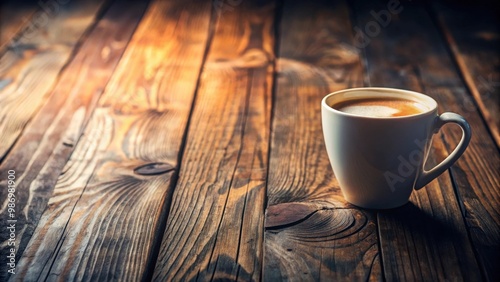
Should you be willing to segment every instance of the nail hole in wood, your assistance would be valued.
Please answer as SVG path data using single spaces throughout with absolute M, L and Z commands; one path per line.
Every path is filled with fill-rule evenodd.
M 67 142 L 63 142 L 63 145 L 68 147 L 72 147 L 75 146 L 71 143 Z
M 167 163 L 163 163 L 157 162 L 159 163 L 150 163 L 136 167 L 133 172 L 140 175 L 157 175 L 169 172 L 170 171 L 174 170 L 173 166 Z

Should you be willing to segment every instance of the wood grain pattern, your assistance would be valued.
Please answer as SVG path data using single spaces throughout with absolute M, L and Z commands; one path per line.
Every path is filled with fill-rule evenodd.
M 455 60 L 474 99 L 464 100 L 463 104 L 469 110 L 473 110 L 477 106 L 484 118 L 498 146 L 500 146 L 500 57 L 498 53 L 500 46 L 500 36 L 499 9 L 492 3 L 480 5 L 469 5 L 432 1 L 432 7 L 434 8 L 438 24 L 440 25 L 448 45 L 453 53 Z M 469 18 L 475 20 L 463 20 Z
M 136 281 L 148 276 L 155 236 L 159 231 L 159 221 L 164 215 L 163 208 L 169 200 L 170 182 L 175 171 L 170 170 L 165 173 L 141 175 L 136 169 L 145 165 L 163 163 L 176 167 L 178 154 L 188 117 L 207 42 L 211 7 L 209 3 L 196 1 L 154 1 L 150 5 L 128 46 L 97 106 L 61 175 L 45 210 L 19 264 L 19 277 L 54 280 L 129 280 Z
M 58 75 L 70 57 L 74 48 L 83 34 L 93 23 L 96 15 L 102 5 L 102 1 L 92 0 L 94 1 L 73 1 L 64 4 L 58 4 L 58 11 L 53 13 L 38 12 L 33 17 L 32 21 L 37 22 L 23 31 L 23 35 L 10 45 L 11 47 L 0 58 L 0 76 L 3 82 L 0 91 L 0 133 L 0 160 L 4 158 L 8 151 L 17 139 L 25 126 L 46 100 L 51 89 L 57 81 Z
M 467 91 L 445 48 L 444 44 L 424 7 L 417 3 L 405 3 L 399 15 L 392 15 L 392 21 L 375 36 L 365 50 L 369 80 L 373 86 L 388 86 L 410 89 L 425 93 L 436 99 L 440 107 L 439 112 L 452 111 L 463 115 L 473 127 L 473 137 L 468 149 L 462 157 L 450 170 L 451 174 L 445 173 L 426 187 L 412 195 L 412 204 L 392 212 L 379 213 L 378 218 L 380 239 L 386 279 L 419 280 L 479 280 L 483 278 L 477 259 L 479 259 L 483 267 L 487 264 L 494 264 L 498 255 L 489 250 L 498 249 L 498 208 L 499 166 L 498 151 L 479 114 L 475 109 L 469 110 L 462 102 L 469 98 Z M 445 126 L 434 139 L 429 168 L 448 154 L 460 140 L 461 132 L 458 128 Z M 357 26 L 365 27 L 367 23 L 374 20 L 370 11 L 379 11 L 386 8 L 386 1 L 380 1 L 368 4 L 357 1 L 354 7 Z M 496 275 L 491 267 L 486 267 L 486 277 L 492 278 Z
M 268 201 L 265 242 L 264 280 L 274 281 L 280 278 L 293 281 L 310 281 L 347 279 L 352 280 L 382 280 L 381 267 L 378 252 L 375 213 L 357 209 L 344 201 L 328 160 L 322 135 L 320 102 L 325 95 L 336 90 L 362 85 L 362 68 L 358 52 L 352 45 L 351 25 L 347 5 L 344 1 L 315 2 L 285 1 L 279 31 L 280 37 L 278 67 L 276 76 L 275 97 L 268 189 Z
M 0 166 L 0 173 L 1 177 L 0 186 L 5 187 L 6 174 L 8 170 L 16 170 L 17 222 L 17 256 L 19 260 L 51 196 L 57 179 L 80 137 L 95 106 L 97 101 L 124 51 L 126 46 L 146 7 L 146 2 L 119 0 L 114 3 L 95 27 L 89 34 L 77 53 L 65 69 L 46 103 L 25 129 L 22 135 Z M 0 251 L 0 263 L 5 264 L 5 259 L 9 247 L 5 245 L 4 237 Z M 1 214 L 5 216 L 5 209 L 7 198 L 7 193 L 6 189 L 0 189 L 2 208 Z
M 35 11 L 39 8 L 36 4 L 34 0 L 10 0 L 8 1 L 3 1 L 0 4 L 0 53 L 7 48 L 10 43 L 15 39 L 16 35 L 19 36 L 21 32 L 29 23 Z
M 264 263 L 265 271 L 264 280 L 271 281 L 288 280 L 292 281 L 371 280 L 382 280 L 380 260 L 377 246 L 376 223 L 374 213 L 353 208 L 341 208 L 329 205 L 307 202 L 283 203 L 271 206 L 267 210 L 265 244 L 266 255 Z M 271 223 L 269 218 L 286 212 L 296 215 L 297 209 L 301 210 L 305 209 L 311 212 L 302 218 L 296 218 L 292 221 L 280 221 Z
M 247 1 L 218 16 L 213 38 L 202 75 L 191 120 L 178 183 L 175 190 L 153 280 L 157 281 L 200 280 L 256 281 L 261 278 L 262 246 L 264 224 L 265 190 L 271 107 L 271 94 L 274 52 L 274 40 L 273 27 L 274 5 L 268 1 Z

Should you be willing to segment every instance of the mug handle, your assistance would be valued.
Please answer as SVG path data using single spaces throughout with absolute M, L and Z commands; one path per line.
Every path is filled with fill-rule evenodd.
M 415 184 L 415 190 L 419 190 L 435 178 L 441 174 L 457 161 L 459 157 L 463 154 L 470 141 L 471 137 L 471 129 L 469 123 L 461 116 L 457 114 L 448 112 L 442 114 L 438 117 L 434 126 L 433 133 L 437 133 L 444 124 L 451 123 L 456 123 L 461 127 L 462 131 L 462 137 L 459 143 L 452 153 L 438 165 L 427 172 L 423 167 L 421 173 L 418 178 Z M 425 167 L 425 161 L 424 164 Z

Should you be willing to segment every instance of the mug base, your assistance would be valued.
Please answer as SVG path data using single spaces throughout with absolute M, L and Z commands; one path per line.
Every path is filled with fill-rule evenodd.
M 357 203 L 348 199 L 346 199 L 346 201 L 353 205 L 365 209 L 384 210 L 398 208 L 402 206 L 403 206 L 409 202 L 409 198 L 408 200 L 394 203 L 387 204 L 373 203 Z

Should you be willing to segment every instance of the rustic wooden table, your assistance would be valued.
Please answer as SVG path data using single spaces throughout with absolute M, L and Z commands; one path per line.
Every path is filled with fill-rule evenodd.
M 255 1 L 235 0 L 195 1 L 50 1 L 3 2 L 1 10 L 0 73 L 0 166 L 1 232 L 0 280 L 153 280 L 158 281 L 183 280 L 348 281 L 373 280 L 404 281 L 500 281 L 500 165 L 499 142 L 500 34 L 498 9 L 483 5 L 466 6 L 445 2 L 391 1 Z M 473 127 L 473 140 L 462 158 L 448 171 L 422 189 L 413 193 L 410 203 L 398 209 L 380 211 L 360 209 L 345 202 L 326 157 L 320 119 L 320 100 L 326 93 L 345 88 L 370 85 L 403 88 L 425 93 L 437 99 L 441 112 L 452 111 L 463 115 Z M 458 142 L 462 132 L 451 125 L 435 136 L 429 166 L 444 158 Z

